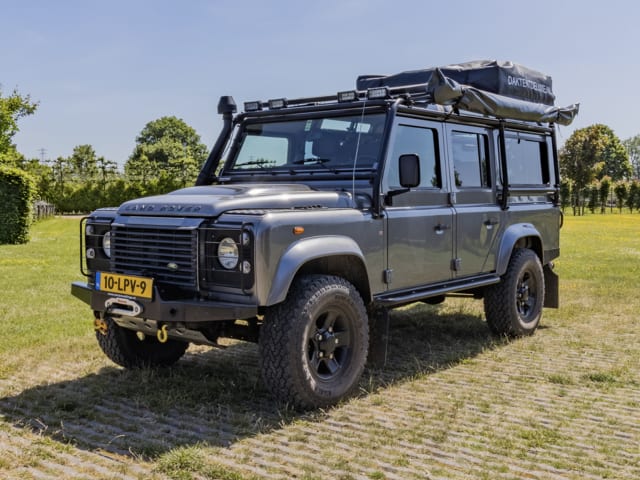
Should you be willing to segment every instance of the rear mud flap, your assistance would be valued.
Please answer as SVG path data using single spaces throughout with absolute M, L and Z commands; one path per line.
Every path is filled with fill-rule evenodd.
M 559 308 L 559 277 L 552 269 L 549 265 L 545 265 L 543 270 L 544 274 L 545 288 L 545 297 L 544 308 Z

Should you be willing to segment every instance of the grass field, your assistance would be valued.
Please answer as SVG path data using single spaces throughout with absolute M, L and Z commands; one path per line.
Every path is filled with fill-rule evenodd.
M 546 310 L 541 329 L 532 337 L 509 342 L 490 337 L 484 322 L 481 301 L 449 300 L 439 307 L 415 306 L 394 312 L 388 365 L 381 371 L 366 370 L 359 395 L 334 409 L 301 415 L 274 405 L 259 379 L 257 349 L 253 344 L 230 343 L 224 351 L 192 346 L 183 360 L 169 370 L 125 371 L 112 365 L 100 351 L 94 337 L 89 309 L 69 294 L 69 282 L 79 278 L 78 218 L 54 218 L 35 225 L 29 245 L 0 246 L 0 478 L 175 479 L 427 479 L 640 479 L 640 297 L 636 291 L 640 272 L 640 214 L 609 214 L 566 218 L 557 270 L 561 278 L 561 310 Z

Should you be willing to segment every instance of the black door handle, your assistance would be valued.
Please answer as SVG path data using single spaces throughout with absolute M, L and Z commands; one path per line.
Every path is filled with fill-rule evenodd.
M 446 230 L 450 228 L 450 226 L 448 225 L 438 223 L 434 228 L 436 234 L 441 234 Z
M 485 221 L 484 224 L 487 228 L 488 229 L 492 229 L 495 225 L 499 224 L 499 221 L 491 219 L 489 219 Z

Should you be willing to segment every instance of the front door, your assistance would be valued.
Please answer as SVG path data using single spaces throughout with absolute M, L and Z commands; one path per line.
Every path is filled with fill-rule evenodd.
M 454 212 L 449 203 L 448 176 L 443 174 L 442 127 L 441 123 L 398 117 L 395 124 L 386 164 L 383 188 L 385 200 L 387 244 L 388 290 L 403 290 L 452 279 L 451 263 L 453 254 L 454 222 Z M 420 159 L 421 182 L 419 186 L 405 192 L 399 182 L 399 157 L 404 154 L 417 154 Z

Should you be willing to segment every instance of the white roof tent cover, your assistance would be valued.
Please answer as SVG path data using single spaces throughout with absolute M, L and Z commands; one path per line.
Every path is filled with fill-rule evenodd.
M 357 78 L 357 90 L 386 86 L 391 88 L 424 85 L 435 104 L 446 105 L 472 112 L 504 118 L 535 122 L 554 123 L 569 125 L 577 114 L 579 109 L 579 104 L 574 104 L 563 108 L 554 106 L 555 95 L 553 94 L 551 77 L 523 66 L 510 62 L 479 60 L 460 64 L 409 71 L 387 76 L 375 75 L 365 75 Z

